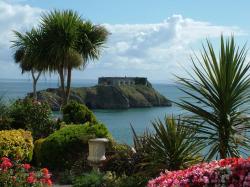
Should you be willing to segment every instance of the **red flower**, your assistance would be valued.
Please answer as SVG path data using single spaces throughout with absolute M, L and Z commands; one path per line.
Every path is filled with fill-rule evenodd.
M 32 176 L 28 176 L 30 177 L 27 177 L 27 182 L 30 184 L 32 184 L 36 182 L 36 178 Z
M 41 179 L 40 182 L 44 184 L 48 184 L 46 185 L 50 186 L 52 185 L 52 181 L 49 179 Z
M 10 181 L 10 184 L 16 184 L 13 186 L 16 186 L 17 182 L 25 184 L 25 186 L 28 185 L 28 184 L 33 186 L 34 185 L 36 186 L 42 184 L 45 186 L 52 186 L 52 182 L 50 178 L 51 176 L 48 169 L 47 168 L 43 168 L 40 172 L 32 171 L 31 169 L 31 165 L 29 164 L 22 164 L 18 161 L 13 163 L 6 157 L 1 158 L 0 156 L 0 176 L 2 172 L 3 173 L 6 173 L 6 179 L 4 177 L 4 180 L 8 180 L 9 183 Z M 23 177 L 19 178 L 19 172 Z M 10 170 L 8 169 L 11 168 Z M 18 172 L 18 175 L 15 174 L 17 174 Z M 27 175 L 28 173 L 28 177 Z
M 29 173 L 29 176 L 27 178 L 27 182 L 30 184 L 32 184 L 36 182 L 37 180 L 34 172 Z
M 31 167 L 30 164 L 24 164 L 22 165 L 24 169 L 28 171 Z
M 9 162 L 10 162 L 10 159 L 6 157 L 3 157 L 1 158 L 2 162 L 6 162 L 4 161 Z
M 0 168 L 4 169 L 5 170 L 6 170 L 11 167 L 13 166 L 13 165 L 10 160 L 6 157 L 4 157 L 1 159 L 2 161 L 1 165 L 0 163 Z
M 48 175 L 49 173 L 48 169 L 47 168 L 43 168 L 42 170 L 41 168 L 41 172 L 45 175 Z
M 47 181 L 47 184 L 50 186 L 52 186 L 52 182 L 49 178 Z

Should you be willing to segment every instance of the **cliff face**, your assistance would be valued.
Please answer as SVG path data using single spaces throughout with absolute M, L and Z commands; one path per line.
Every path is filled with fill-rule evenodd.
M 72 88 L 70 98 L 86 105 L 92 109 L 123 109 L 144 107 L 163 106 L 171 106 L 171 102 L 163 96 L 150 86 L 137 85 L 133 85 L 127 86 L 128 85 L 118 86 L 101 86 L 100 85 L 92 87 Z M 52 110 L 59 110 L 61 105 L 62 101 L 59 90 L 57 89 L 49 89 L 42 91 L 38 92 L 38 100 L 43 101 L 47 101 L 51 106 Z

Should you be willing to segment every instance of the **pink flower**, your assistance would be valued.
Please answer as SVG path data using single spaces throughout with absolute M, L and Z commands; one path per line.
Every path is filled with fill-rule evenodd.
M 179 187 L 194 186 L 203 186 L 207 185 L 212 186 L 219 186 L 222 184 L 229 186 L 239 186 L 250 187 L 250 158 L 246 159 L 240 158 L 227 158 L 217 161 L 213 161 L 209 163 L 202 163 L 192 166 L 185 170 L 171 171 L 173 172 L 166 171 L 165 173 L 161 173 L 160 176 L 148 182 L 148 187 L 162 187 L 160 186 L 168 187 L 181 186 Z

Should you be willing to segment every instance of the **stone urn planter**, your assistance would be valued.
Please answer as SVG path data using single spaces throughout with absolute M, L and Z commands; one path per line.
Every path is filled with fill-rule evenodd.
M 104 138 L 98 138 L 94 139 L 90 139 L 88 142 L 89 146 L 89 154 L 87 159 L 92 167 L 94 168 L 92 169 L 98 170 L 99 166 L 101 165 L 102 161 L 106 160 L 105 154 L 106 150 L 106 144 L 108 141 L 108 139 Z

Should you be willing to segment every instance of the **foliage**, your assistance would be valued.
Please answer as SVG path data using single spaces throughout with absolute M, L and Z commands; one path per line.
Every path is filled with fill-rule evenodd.
M 32 162 L 33 162 L 39 165 L 38 163 L 39 163 L 42 158 L 41 157 L 40 151 L 41 153 L 41 147 L 43 143 L 45 140 L 45 138 L 43 138 L 36 140 L 34 143 L 33 155 Z
M 75 180 L 75 175 L 71 172 L 72 171 L 67 169 L 65 170 L 60 172 L 56 174 L 57 178 L 56 179 L 57 183 L 61 185 L 72 185 L 73 183 L 74 178 Z M 81 174 L 86 171 L 83 170 Z
M 123 175 L 123 174 L 127 175 L 131 175 L 136 172 L 137 156 L 132 150 L 132 149 L 130 146 L 121 144 L 113 144 L 110 151 L 109 149 L 106 154 L 106 159 L 104 163 L 103 162 L 102 170 L 106 171 L 110 171 L 114 172 L 118 175 Z
M 0 157 L 4 157 L 2 156 L 9 157 L 15 159 L 30 161 L 32 158 L 34 144 L 33 146 L 33 139 L 30 132 L 29 131 L 19 130 L 2 130 L 4 131 L 0 131 Z
M 37 99 L 36 86 L 38 80 L 41 74 L 44 69 L 43 64 L 43 62 L 41 58 L 39 58 L 40 52 L 42 48 L 41 49 L 42 38 L 43 40 L 42 32 L 40 28 L 32 28 L 30 32 L 26 32 L 23 34 L 19 32 L 15 31 L 14 32 L 16 39 L 12 41 L 12 46 L 15 50 L 14 55 L 14 59 L 17 64 L 18 62 L 21 69 L 22 69 L 22 73 L 27 72 L 31 72 L 33 80 L 33 95 L 34 99 Z M 34 74 L 37 72 L 37 75 Z
M 185 186 L 195 187 L 210 186 L 249 186 L 250 182 L 250 159 L 236 158 L 228 158 L 216 161 L 213 161 L 209 163 L 202 163 L 193 166 L 185 170 L 172 171 L 167 171 L 163 173 L 158 177 L 148 182 L 148 187 L 158 187 L 162 186 L 166 187 Z
M 141 175 L 136 175 L 136 174 L 129 176 L 123 175 L 117 176 L 115 173 L 107 172 L 104 178 L 105 187 L 145 187 L 149 179 L 148 177 Z
M 20 129 L 18 128 L 26 129 L 31 131 L 34 138 L 35 139 L 36 139 L 48 136 L 50 134 L 57 128 L 57 124 L 51 120 L 51 116 L 52 112 L 48 104 L 39 102 L 31 99 L 26 99 L 22 100 L 18 100 L 14 102 L 11 106 L 10 112 L 10 116 L 12 119 L 11 127 L 15 129 Z
M 3 187 L 45 187 L 52 186 L 52 180 L 51 182 L 49 171 L 45 168 L 41 169 L 40 171 L 36 171 L 32 168 L 30 164 L 22 164 L 17 161 L 12 161 L 6 157 L 2 157 L 0 163 L 0 186 Z
M 5 103 L 4 99 L 1 95 L 0 98 L 0 130 L 6 130 L 11 129 L 11 124 L 12 120 L 9 115 L 9 105 Z
M 144 176 L 136 176 L 138 175 L 127 176 L 125 175 L 117 176 L 115 172 L 109 172 L 103 173 L 96 171 L 91 171 L 90 173 L 86 173 L 80 176 L 76 177 L 73 183 L 73 186 L 76 187 L 142 187 L 146 186 L 148 180 L 149 179 Z
M 134 130 L 134 143 L 138 159 L 137 166 L 141 172 L 148 176 L 153 176 L 157 173 L 166 169 L 171 170 L 186 168 L 202 160 L 202 156 L 198 153 L 204 148 L 204 144 L 199 140 L 195 137 L 197 136 L 195 131 L 191 129 L 184 127 L 180 118 L 176 120 L 177 119 L 171 118 L 165 118 L 163 122 L 160 120 L 156 120 L 152 123 L 155 133 L 145 132 L 143 136 L 139 137 L 136 134 Z
M 91 171 L 90 173 L 86 173 L 81 176 L 75 178 L 77 179 L 74 180 L 73 187 L 101 187 L 103 183 L 103 180 L 104 174 L 97 171 Z
M 71 82 L 71 75 L 72 69 L 76 68 L 85 67 L 88 61 L 98 59 L 102 48 L 107 39 L 108 31 L 102 26 L 93 24 L 89 21 L 85 21 L 79 16 L 77 12 L 71 10 L 67 10 L 61 11 L 56 10 L 43 14 L 41 20 L 41 28 L 43 31 L 44 43 L 44 47 L 42 51 L 43 57 L 47 67 L 51 71 L 56 71 L 59 73 L 61 84 L 61 90 L 66 104 L 69 98 Z M 66 90 L 65 89 L 64 80 L 66 76 L 67 81 Z
M 206 142 L 209 147 L 209 150 L 207 154 L 207 159 L 210 160 L 214 158 L 238 157 L 250 148 L 249 145 L 250 140 L 247 134 L 249 127 L 248 118 L 244 115 L 247 110 L 242 105 L 250 101 L 250 94 L 249 90 L 250 86 L 250 79 L 249 75 L 250 63 L 245 62 L 247 53 L 246 52 L 245 46 L 241 49 L 235 44 L 233 36 L 225 41 L 221 35 L 220 51 L 218 56 L 216 56 L 213 45 L 207 40 L 207 48 L 203 45 L 203 52 L 201 52 L 201 57 L 191 58 L 193 65 L 193 72 L 194 74 L 190 79 L 178 77 L 181 90 L 188 95 L 189 99 L 182 99 L 178 104 L 181 108 L 191 112 L 192 115 L 189 121 L 189 128 L 197 128 L 201 138 Z
M 36 142 L 35 144 L 40 146 L 36 147 L 34 152 L 37 154 L 35 156 L 38 160 L 38 164 L 40 164 L 51 169 L 59 170 L 60 171 L 66 169 L 70 169 L 74 163 L 76 161 L 80 158 L 84 158 L 88 152 L 88 139 L 97 137 L 101 138 L 105 137 L 110 139 L 110 135 L 106 127 L 102 124 L 93 124 L 87 123 L 83 125 L 68 125 L 64 127 L 50 135 L 44 140 L 40 140 L 40 144 Z
M 78 103 L 75 101 L 71 101 L 62 108 L 63 120 L 64 121 L 69 124 L 70 123 L 79 124 L 83 124 L 87 122 L 93 123 L 97 123 L 96 117 L 95 116 L 92 111 L 88 109 L 85 105 Z
M 131 175 L 133 176 L 124 177 L 121 181 L 119 185 L 119 187 L 145 187 L 147 183 L 147 181 L 150 179 L 146 176 L 140 175 Z

